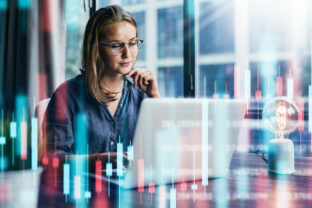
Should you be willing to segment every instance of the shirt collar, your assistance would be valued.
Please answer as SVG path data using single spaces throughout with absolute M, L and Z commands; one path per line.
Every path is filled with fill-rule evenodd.
M 124 88 L 128 88 L 129 85 L 134 85 L 134 82 L 133 77 L 125 78 L 124 76 Z
M 114 117 L 119 117 L 121 113 L 123 108 L 126 106 L 127 106 L 128 98 L 127 100 L 129 88 L 128 86 L 130 82 L 132 85 L 134 82 L 133 83 L 133 79 L 132 77 L 128 78 L 125 78 L 125 74 L 124 76 L 124 83 L 123 87 L 122 96 L 119 104 L 115 113 Z

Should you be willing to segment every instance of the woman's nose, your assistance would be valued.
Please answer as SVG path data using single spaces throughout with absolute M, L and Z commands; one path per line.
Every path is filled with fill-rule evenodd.
M 124 58 L 128 58 L 129 57 L 131 52 L 129 47 L 126 43 L 124 47 L 122 50 L 122 57 Z

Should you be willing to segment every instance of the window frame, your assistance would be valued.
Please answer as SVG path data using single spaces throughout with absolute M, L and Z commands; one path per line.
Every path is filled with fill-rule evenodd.
M 209 2 L 213 2 L 210 0 L 183 0 L 183 30 L 184 34 L 183 49 L 183 58 L 175 58 L 157 59 L 157 33 L 150 31 L 157 31 L 157 9 L 181 5 L 181 1 L 175 0 L 168 2 L 156 0 L 148 0 L 148 7 L 146 2 L 135 5 L 125 5 L 125 9 L 130 10 L 130 12 L 137 11 L 144 11 L 148 13 L 149 17 L 153 17 L 154 26 L 146 26 L 145 30 L 147 30 L 146 38 L 152 40 L 153 43 L 148 43 L 152 41 L 146 41 L 146 50 L 153 48 L 154 57 L 146 56 L 144 61 L 139 63 L 139 65 L 147 65 L 147 63 L 154 63 L 152 66 L 148 65 L 147 67 L 154 71 L 157 76 L 157 69 L 160 67 L 169 67 L 182 65 L 184 81 L 183 87 L 184 97 L 199 97 L 200 92 L 199 77 L 199 67 L 203 65 L 209 65 L 231 63 L 240 67 L 238 77 L 241 81 L 240 83 L 238 96 L 234 96 L 233 98 L 244 98 L 247 96 L 245 90 L 245 82 L 244 82 L 246 70 L 250 69 L 250 63 L 260 59 L 261 54 L 249 52 L 249 39 L 244 37 L 249 37 L 249 22 L 248 11 L 250 2 L 247 0 L 239 1 L 237 0 L 233 2 L 233 22 L 234 26 L 233 30 L 234 40 L 234 49 L 233 53 L 221 53 L 199 55 L 199 33 L 195 33 L 199 30 L 199 11 L 200 3 Z M 282 52 L 274 55 L 275 59 L 282 60 L 289 59 L 289 55 Z M 263 102 L 264 98 L 260 100 L 260 101 L 254 98 L 254 92 L 251 92 L 249 98 L 252 105 L 258 102 Z M 116 4 L 121 3 L 121 0 L 113 0 L 109 3 Z M 90 0 L 93 1 L 95 6 L 94 11 L 99 0 Z M 253 108 L 251 111 L 259 111 Z M 265 56 L 266 59 L 270 59 L 270 57 Z

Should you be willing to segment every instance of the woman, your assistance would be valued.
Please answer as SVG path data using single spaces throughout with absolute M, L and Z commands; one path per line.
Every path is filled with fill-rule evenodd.
M 137 38 L 137 26 L 135 20 L 130 14 L 119 7 L 114 5 L 103 8 L 95 12 L 89 20 L 86 27 L 83 43 L 82 54 L 82 74 L 64 83 L 54 92 L 49 103 L 46 113 L 45 123 L 48 141 L 47 145 L 48 149 L 59 156 L 70 154 L 86 153 L 85 145 L 88 144 L 88 148 L 89 158 L 107 157 L 107 152 L 116 152 L 117 142 L 123 143 L 123 149 L 125 152 L 133 137 L 139 110 L 142 100 L 147 97 L 155 98 L 160 97 L 157 85 L 156 77 L 153 72 L 147 69 L 141 69 L 133 68 L 137 57 L 140 44 L 144 41 Z M 87 138 L 81 138 L 85 129 L 87 129 Z M 87 122 L 83 123 L 86 118 Z

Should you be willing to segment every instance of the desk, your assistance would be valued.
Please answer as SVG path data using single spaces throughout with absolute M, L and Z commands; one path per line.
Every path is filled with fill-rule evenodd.
M 248 153 L 241 153 L 235 152 L 231 162 L 229 175 L 225 178 L 209 179 L 209 183 L 205 191 L 200 181 L 196 181 L 197 191 L 192 190 L 193 181 L 186 184 L 186 191 L 181 191 L 181 184 L 169 185 L 165 186 L 166 192 L 160 192 L 165 194 L 160 194 L 159 187 L 156 187 L 155 194 L 149 194 L 147 188 L 144 193 L 139 193 L 138 190 L 119 190 L 118 187 L 111 185 L 110 193 L 110 197 L 107 196 L 107 184 L 103 182 L 103 192 L 97 196 L 94 192 L 94 180 L 90 180 L 90 189 L 93 195 L 87 205 L 94 207 L 118 207 L 119 203 L 123 207 L 161 207 L 162 203 L 160 199 L 164 199 L 166 207 L 170 207 L 170 189 L 175 186 L 176 192 L 176 203 L 177 207 L 219 207 L 223 208 L 230 207 L 296 207 L 312 207 L 312 169 L 307 168 L 312 166 L 312 158 L 306 157 L 296 156 L 296 174 L 287 176 L 272 176 L 267 173 L 266 164 L 259 155 Z M 62 182 L 50 180 L 46 181 L 42 178 L 40 189 L 39 202 L 39 207 L 66 207 L 70 206 L 75 207 L 75 203 L 65 202 L 65 198 L 62 191 Z

